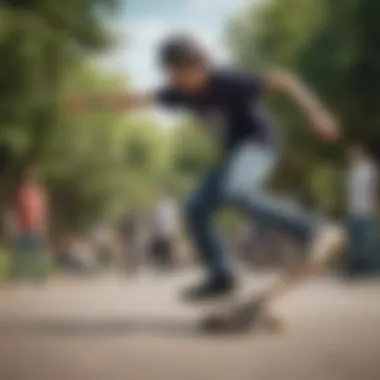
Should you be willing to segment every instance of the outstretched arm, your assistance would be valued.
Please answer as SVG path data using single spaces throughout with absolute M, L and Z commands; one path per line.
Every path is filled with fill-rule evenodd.
M 131 94 L 123 93 L 119 94 L 93 95 L 83 95 L 75 96 L 69 100 L 69 104 L 72 109 L 80 111 L 87 110 L 113 110 L 120 111 L 152 106 L 155 101 L 155 95 L 148 93 L 135 93 Z
M 272 70 L 264 75 L 264 85 L 265 89 L 271 92 L 276 92 L 281 93 L 288 97 L 303 113 L 310 123 L 312 130 L 321 137 L 328 140 L 336 140 L 340 135 L 340 128 L 337 121 L 328 110 L 324 107 L 307 87 L 295 76 L 289 73 L 279 70 Z

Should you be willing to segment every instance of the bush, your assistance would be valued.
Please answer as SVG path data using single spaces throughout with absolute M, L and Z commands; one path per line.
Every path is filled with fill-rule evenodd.
M 8 250 L 4 248 L 0 248 L 0 280 L 6 279 L 8 276 L 10 271 L 11 261 L 11 256 L 9 250 Z

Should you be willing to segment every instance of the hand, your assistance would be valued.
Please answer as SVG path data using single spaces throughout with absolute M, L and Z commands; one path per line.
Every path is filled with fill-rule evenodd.
M 322 111 L 318 111 L 311 115 L 309 118 L 311 125 L 312 130 L 321 138 L 328 141 L 335 141 L 339 139 L 340 135 L 340 128 L 338 123 L 336 119 L 331 116 L 328 112 Z

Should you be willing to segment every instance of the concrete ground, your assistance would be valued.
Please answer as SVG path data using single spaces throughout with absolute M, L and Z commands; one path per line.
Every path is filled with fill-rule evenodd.
M 278 334 L 261 331 L 253 331 L 242 336 L 205 336 L 197 332 L 195 322 L 202 312 L 179 302 L 177 298 L 179 289 L 194 279 L 194 273 L 165 275 L 142 274 L 134 278 L 106 277 L 94 279 L 68 280 L 55 280 L 46 286 L 19 285 L 11 288 L 0 288 L 0 380 L 212 380 L 375 380 L 380 379 L 380 282 L 368 281 L 349 285 L 329 278 L 317 279 L 305 284 L 278 304 L 278 309 L 288 318 L 288 326 L 284 333 Z M 270 275 L 261 274 L 246 276 L 246 287 L 258 289 L 273 279 Z

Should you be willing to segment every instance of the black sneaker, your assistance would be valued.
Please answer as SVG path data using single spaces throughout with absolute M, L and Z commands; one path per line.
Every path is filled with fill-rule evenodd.
M 231 295 L 236 289 L 236 283 L 233 278 L 227 277 L 221 277 L 209 279 L 201 284 L 191 288 L 186 291 L 184 295 L 184 300 L 191 302 L 198 302 L 211 300 Z

